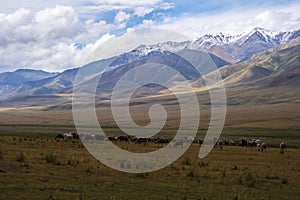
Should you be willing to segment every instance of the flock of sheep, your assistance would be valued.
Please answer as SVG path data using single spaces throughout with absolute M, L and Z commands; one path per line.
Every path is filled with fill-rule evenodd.
M 253 147 L 257 147 L 258 151 L 259 151 L 263 152 L 267 150 L 267 145 L 266 143 L 261 141 L 262 140 L 249 140 L 245 138 L 242 138 L 240 143 L 238 143 L 239 146 L 248 147 L 248 146 Z M 237 145 L 235 144 L 237 143 L 226 140 L 217 140 L 217 142 L 214 142 L 215 146 L 215 147 L 219 147 L 222 151 L 223 148 L 223 145 Z M 281 154 L 282 153 L 286 152 L 287 148 L 287 144 L 286 142 L 282 142 L 279 144 L 280 150 Z
M 214 138 L 204 141 L 200 138 L 196 139 L 191 137 L 184 137 L 181 139 L 173 140 L 163 137 L 156 136 L 147 138 L 124 135 L 118 136 L 113 136 L 105 137 L 101 135 L 92 135 L 88 134 L 84 135 L 78 135 L 77 133 L 73 133 L 69 132 L 70 133 L 64 133 L 58 134 L 55 138 L 56 141 L 61 140 L 75 139 L 77 140 L 80 138 L 86 142 L 101 141 L 109 141 L 114 143 L 119 142 L 129 142 L 137 144 L 142 144 L 146 145 L 147 144 L 152 143 L 163 146 L 165 145 L 169 145 L 172 143 L 173 147 L 182 147 L 186 144 L 197 143 L 201 145 L 205 142 L 208 144 L 214 144 L 214 148 L 219 148 L 222 150 L 224 145 L 233 146 L 252 147 L 256 147 L 259 151 L 263 152 L 267 150 L 267 144 L 260 140 L 258 140 L 243 138 L 239 141 L 228 140 L 226 139 L 222 140 L 220 139 Z M 287 150 L 287 143 L 282 141 L 279 145 L 281 154 Z

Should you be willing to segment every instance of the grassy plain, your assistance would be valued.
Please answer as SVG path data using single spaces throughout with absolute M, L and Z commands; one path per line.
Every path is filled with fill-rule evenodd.
M 215 149 L 204 159 L 198 159 L 199 144 L 194 144 L 179 160 L 162 170 L 144 174 L 129 174 L 116 171 L 103 165 L 89 154 L 80 141 L 63 141 L 57 142 L 53 139 L 55 135 L 54 132 L 38 134 L 37 129 L 41 130 L 46 127 L 40 127 L 30 133 L 23 134 L 16 132 L 0 134 L 0 199 L 112 199 L 295 199 L 299 199 L 300 177 L 300 148 L 289 148 L 287 152 L 283 154 L 279 153 L 279 148 L 268 148 L 266 152 L 260 152 L 253 148 L 245 148 L 237 146 L 226 146 L 223 150 Z M 132 144 L 118 144 L 124 148 L 147 148 L 153 150 L 159 148 L 154 145 L 143 147 Z M 51 127 L 55 130 L 59 127 Z
M 8 105 L 0 110 L 0 199 L 273 199 L 299 199 L 300 193 L 300 101 L 294 90 L 285 93 L 273 91 L 257 94 L 255 90 L 249 91 L 229 90 L 228 97 L 227 117 L 221 138 L 239 140 L 243 137 L 262 139 L 267 142 L 268 148 L 266 152 L 260 152 L 253 148 L 243 148 L 239 146 L 225 146 L 223 150 L 215 149 L 204 159 L 198 159 L 199 145 L 195 144 L 178 160 L 166 168 L 159 171 L 143 174 L 129 174 L 116 171 L 105 166 L 92 157 L 80 142 L 76 141 L 58 142 L 54 141 L 55 135 L 64 131 L 75 131 L 71 110 L 59 105 L 54 110 L 46 106 L 18 108 Z M 153 102 L 163 104 L 168 112 L 168 120 L 161 134 L 171 138 L 176 132 L 179 123 L 178 106 L 172 95 L 159 98 L 138 100 L 130 107 L 132 116 L 136 123 L 142 125 L 149 123 L 149 118 L 145 111 Z M 99 119 L 108 134 L 120 134 L 120 130 L 115 125 L 108 107 L 103 104 L 97 111 Z M 199 137 L 204 137 L 209 123 L 210 115 L 210 105 L 206 103 L 209 99 L 206 95 L 200 96 L 201 104 Z M 281 154 L 278 147 L 281 141 L 286 141 L 289 147 L 287 153 Z M 128 144 L 119 144 L 126 149 L 144 148 Z M 143 147 L 149 150 L 157 150 L 157 145 Z

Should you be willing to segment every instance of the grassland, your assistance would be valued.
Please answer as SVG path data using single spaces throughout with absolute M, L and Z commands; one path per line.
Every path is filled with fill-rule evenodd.
M 260 152 L 253 148 L 243 148 L 239 146 L 225 146 L 223 150 L 215 149 L 204 159 L 198 159 L 199 145 L 195 144 L 178 160 L 166 168 L 159 171 L 143 174 L 131 174 L 118 172 L 105 166 L 91 156 L 79 141 L 54 142 L 55 135 L 64 131 L 75 131 L 71 110 L 59 106 L 52 110 L 47 107 L 28 107 L 20 108 L 12 107 L 0 109 L 0 199 L 167 199 L 299 199 L 300 177 L 300 104 L 297 90 L 276 91 L 272 90 L 258 93 L 254 90 L 245 91 L 236 89 L 228 92 L 228 97 L 227 117 L 221 138 L 239 140 L 243 137 L 262 139 L 267 142 L 268 148 L 266 152 Z M 156 103 L 163 104 L 168 112 L 168 119 L 166 125 L 160 134 L 171 137 L 175 134 L 179 123 L 178 106 L 171 95 L 155 99 L 144 99 L 140 102 L 134 102 L 130 109 L 133 118 L 137 124 L 142 125 L 149 123 L 149 117 L 146 112 L 151 104 Z M 108 134 L 119 135 L 120 131 L 113 121 L 109 108 L 103 105 L 97 111 L 99 119 Z M 209 123 L 210 114 L 209 97 L 205 95 L 200 95 L 201 107 L 200 127 L 198 136 L 203 138 Z M 138 147 L 131 144 L 119 144 L 126 149 L 137 150 L 137 148 L 146 148 L 151 151 L 156 150 L 157 146 Z M 281 154 L 278 147 L 280 141 L 286 141 L 289 147 L 287 153 Z
M 279 148 L 268 148 L 267 152 L 260 152 L 253 148 L 245 148 L 237 146 L 226 146 L 223 150 L 215 149 L 205 158 L 200 160 L 198 156 L 199 146 L 195 143 L 179 160 L 162 170 L 144 174 L 129 174 L 116 171 L 105 166 L 91 156 L 79 141 L 64 141 L 57 142 L 53 139 L 55 132 L 39 134 L 32 129 L 33 133 L 21 134 L 17 132 L 0 134 L 0 199 L 105 199 L 295 199 L 299 199 L 300 177 L 300 148 L 289 148 L 286 153 L 280 155 Z M 138 148 L 132 144 L 119 144 L 128 148 Z M 155 145 L 145 148 L 158 149 Z M 51 127 L 55 130 L 59 127 Z

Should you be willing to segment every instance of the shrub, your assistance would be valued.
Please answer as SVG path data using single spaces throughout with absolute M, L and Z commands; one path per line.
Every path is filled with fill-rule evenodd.
M 17 159 L 17 162 L 25 162 L 26 161 L 26 157 L 24 153 L 25 152 L 21 152 L 17 157 L 16 161 Z
M 210 164 L 208 162 L 204 162 L 202 161 L 198 163 L 199 167 L 206 167 Z
M 282 179 L 282 184 L 288 184 L 288 179 L 286 177 Z
M 222 176 L 225 177 L 226 177 L 226 170 L 224 168 Z
M 271 175 L 266 175 L 266 177 L 264 178 L 271 180 L 275 180 L 280 178 L 275 174 L 269 174 Z
M 198 176 L 194 168 L 190 168 L 186 175 L 186 177 L 195 178 L 199 177 Z
M 255 187 L 258 181 L 257 182 L 257 178 L 250 173 L 248 173 L 245 178 L 245 179 L 247 182 L 248 187 Z
M 52 153 L 47 153 L 45 157 L 46 162 L 49 163 L 50 163 L 54 165 L 61 165 L 61 164 L 58 160 L 56 154 L 55 154 L 51 152 Z
M 241 174 L 238 178 L 238 179 L 237 183 L 240 184 L 242 184 L 250 188 L 253 188 L 257 186 L 258 182 L 258 178 L 255 176 L 251 174 L 253 173 L 248 172 L 250 173 L 245 174 Z
M 188 157 L 184 159 L 183 162 L 184 165 L 188 165 L 188 166 L 192 165 L 192 159 Z
M 3 161 L 4 160 L 4 156 L 1 150 L 0 153 L 0 161 Z
M 77 166 L 75 165 L 79 164 L 79 160 L 75 159 L 73 155 L 72 157 L 68 159 L 67 164 L 73 166 Z
M 94 171 L 93 167 L 89 167 L 86 169 L 86 173 L 90 174 L 94 173 Z
M 135 175 L 137 176 L 135 177 L 145 179 L 148 177 L 149 177 L 149 173 L 140 173 Z

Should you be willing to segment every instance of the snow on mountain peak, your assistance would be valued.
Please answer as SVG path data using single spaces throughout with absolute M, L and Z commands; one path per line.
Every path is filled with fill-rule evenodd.
M 257 42 L 265 45 L 271 47 L 282 44 L 293 39 L 300 36 L 300 30 L 293 31 L 279 32 L 270 31 L 266 29 L 260 27 L 256 27 L 249 32 L 237 35 L 233 35 L 226 33 L 221 32 L 217 34 L 206 34 L 194 40 L 183 42 L 175 42 L 169 41 L 164 43 L 160 43 L 152 45 L 142 45 L 127 53 L 129 56 L 137 58 L 137 57 L 146 56 L 152 52 L 172 52 L 174 53 L 186 48 L 193 49 L 199 49 L 208 50 L 214 46 L 239 46 L 241 47 L 245 45 L 252 44 Z

